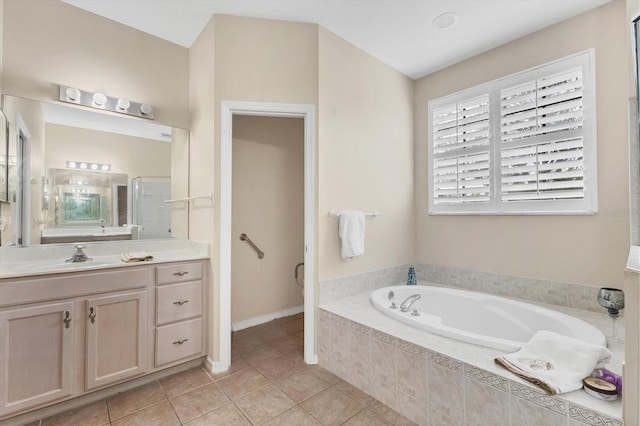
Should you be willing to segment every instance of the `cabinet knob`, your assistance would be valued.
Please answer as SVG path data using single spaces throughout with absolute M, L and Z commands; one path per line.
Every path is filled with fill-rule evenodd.
M 181 300 L 173 302 L 174 305 L 178 305 L 181 306 L 189 302 L 188 300 Z
M 63 322 L 66 329 L 70 328 L 71 320 L 71 318 L 70 311 L 66 311 L 65 310 Z
M 189 340 L 190 339 L 182 339 L 180 340 L 174 341 L 173 344 L 176 345 L 181 345 Z
M 188 271 L 180 271 L 182 272 L 177 272 L 173 273 L 174 276 L 178 276 L 181 277 L 189 273 Z
M 89 314 L 88 318 L 89 318 L 91 323 L 95 323 L 96 313 L 95 309 L 94 307 L 90 307 L 89 310 Z

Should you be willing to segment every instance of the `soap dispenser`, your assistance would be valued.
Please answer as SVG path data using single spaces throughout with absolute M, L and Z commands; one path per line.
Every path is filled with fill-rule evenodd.
M 408 269 L 407 285 L 417 285 L 416 273 L 415 270 L 414 266 L 410 266 L 409 271 Z

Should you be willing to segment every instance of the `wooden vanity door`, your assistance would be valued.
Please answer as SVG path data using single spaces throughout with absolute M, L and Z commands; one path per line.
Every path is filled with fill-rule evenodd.
M 74 315 L 73 302 L 61 302 L 37 306 L 0 311 L 0 415 L 11 412 L 16 412 L 72 395 L 74 341 L 74 332 L 73 321 Z
M 140 291 L 130 293 L 98 297 L 87 299 L 85 307 L 87 356 L 86 363 L 86 391 L 144 373 L 147 369 L 147 291 Z

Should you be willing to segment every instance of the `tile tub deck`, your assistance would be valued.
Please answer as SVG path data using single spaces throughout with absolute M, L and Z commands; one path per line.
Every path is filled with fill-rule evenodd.
M 622 405 L 620 397 L 615 403 L 598 400 L 580 390 L 561 395 L 551 396 L 527 382 L 513 375 L 494 363 L 494 358 L 502 352 L 436 335 L 416 329 L 396 321 L 375 310 L 370 303 L 368 293 L 363 293 L 323 304 L 318 307 L 318 352 L 320 365 L 419 424 L 495 424 L 622 425 Z M 554 306 L 545 306 L 580 318 L 601 327 L 606 326 L 601 314 Z M 608 368 L 620 374 L 622 368 L 623 349 L 613 347 L 614 358 Z

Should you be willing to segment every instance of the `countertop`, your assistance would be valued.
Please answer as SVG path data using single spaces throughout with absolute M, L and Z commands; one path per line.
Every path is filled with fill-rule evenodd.
M 181 239 L 151 240 L 121 241 L 94 243 L 85 243 L 84 253 L 93 260 L 84 262 L 68 263 L 64 261 L 70 258 L 75 252 L 74 244 L 55 244 L 24 247 L 0 247 L 0 279 L 25 277 L 30 276 L 55 274 L 102 269 L 117 268 L 169 262 L 205 259 L 209 257 L 208 244 L 199 242 Z M 138 252 L 143 251 L 153 256 L 153 260 L 141 262 L 125 262 L 121 260 L 121 254 L 125 252 Z

